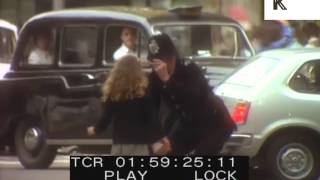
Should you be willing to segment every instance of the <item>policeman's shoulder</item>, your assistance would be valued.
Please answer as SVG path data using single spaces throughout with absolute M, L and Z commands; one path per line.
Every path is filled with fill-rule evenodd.
M 184 64 L 187 68 L 189 72 L 189 73 L 196 74 L 202 74 L 202 72 L 200 66 L 193 62 L 189 60 L 186 60 L 185 62 L 184 60 Z

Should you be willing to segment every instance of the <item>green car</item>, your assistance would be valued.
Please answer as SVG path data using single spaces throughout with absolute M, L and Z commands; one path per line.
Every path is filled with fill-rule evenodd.
M 284 49 L 265 52 L 252 58 L 251 60 L 229 77 L 219 86 L 215 89 L 215 93 L 222 97 L 234 120 L 238 125 L 238 130 L 234 133 L 229 141 L 224 148 L 224 152 L 236 155 L 241 155 L 250 156 L 263 170 L 267 170 L 273 175 L 275 179 L 293 180 L 302 179 L 318 179 L 320 172 L 320 113 L 319 109 L 320 105 L 320 49 Z

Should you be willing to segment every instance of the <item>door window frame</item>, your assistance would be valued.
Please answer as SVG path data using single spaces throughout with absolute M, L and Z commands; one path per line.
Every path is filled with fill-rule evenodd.
M 292 86 L 291 84 L 294 79 L 297 75 L 301 74 L 300 72 L 302 68 L 308 64 L 314 63 L 319 65 L 320 67 L 320 59 L 312 59 L 314 60 L 309 60 L 305 62 L 301 63 L 296 67 L 298 68 L 295 68 L 287 83 L 287 86 L 292 90 L 298 93 L 314 95 L 316 95 L 320 94 L 320 90 L 310 90 L 312 89 L 308 90 L 299 90 L 293 87 Z M 320 79 L 319 80 L 320 82 Z M 319 87 L 320 88 L 320 85 Z
M 65 25 L 60 29 L 59 46 L 59 51 L 57 60 L 59 68 L 89 68 L 95 66 L 97 62 L 97 60 L 99 56 L 99 33 L 100 33 L 98 24 L 92 24 L 78 23 L 74 23 L 76 24 L 71 24 Z M 62 62 L 62 57 L 65 47 L 64 39 L 65 33 L 65 29 L 68 28 L 75 28 L 73 27 L 85 28 L 90 27 L 94 27 L 96 30 L 97 37 L 96 38 L 96 51 L 95 56 L 93 62 L 89 64 L 73 63 L 68 64 Z
M 138 44 L 138 50 L 137 48 L 138 54 L 137 53 L 139 59 L 141 56 L 141 47 L 140 45 L 142 41 L 142 35 L 145 35 L 145 38 L 148 39 L 150 35 L 142 25 L 133 23 L 131 22 L 116 22 L 118 23 L 113 22 L 115 23 L 110 23 L 103 28 L 103 34 L 102 53 L 102 65 L 105 67 L 113 66 L 115 62 L 109 59 L 107 59 L 109 55 L 107 53 L 107 41 L 106 43 L 109 28 L 116 27 L 131 27 L 136 29 L 137 30 Z M 120 41 L 120 36 L 119 39 Z

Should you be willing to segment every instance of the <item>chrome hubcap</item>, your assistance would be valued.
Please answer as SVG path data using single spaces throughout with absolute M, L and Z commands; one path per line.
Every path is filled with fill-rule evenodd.
M 34 150 L 39 146 L 40 142 L 40 134 L 41 132 L 39 128 L 31 127 L 33 128 L 29 128 L 26 132 L 24 138 L 24 143 L 27 150 L 32 151 Z
M 290 179 L 301 179 L 306 177 L 311 172 L 313 168 L 314 162 L 313 156 L 310 150 L 305 146 L 301 144 L 294 143 L 286 145 L 282 148 L 281 149 L 277 157 L 277 164 L 281 174 L 286 177 Z

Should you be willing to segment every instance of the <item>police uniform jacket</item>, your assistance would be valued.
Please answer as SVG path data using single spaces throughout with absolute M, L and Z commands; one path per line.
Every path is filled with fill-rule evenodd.
M 150 83 L 155 101 L 158 105 L 159 110 L 164 103 L 168 108 L 168 114 L 163 121 L 164 112 L 159 112 L 160 119 L 162 119 L 163 135 L 168 137 L 171 142 L 173 150 L 173 153 L 178 155 L 187 153 L 193 149 L 198 154 L 214 154 L 220 151 L 223 144 L 234 128 L 234 125 L 228 117 L 228 113 L 223 107 L 216 107 L 219 106 L 224 106 L 223 103 L 214 103 L 217 98 L 212 91 L 200 68 L 196 65 L 194 63 L 186 64 L 181 60 L 177 60 L 175 72 L 167 83 L 163 83 L 153 71 L 150 76 Z M 217 116 L 217 111 L 219 114 L 226 114 L 227 119 L 222 116 Z M 223 113 L 220 113 L 221 109 L 225 110 Z

